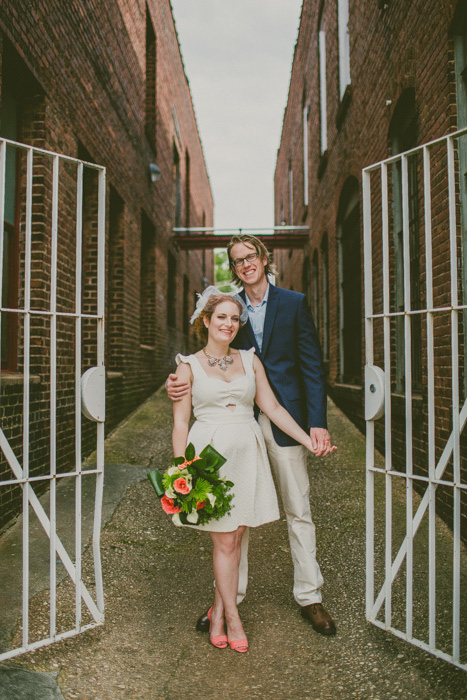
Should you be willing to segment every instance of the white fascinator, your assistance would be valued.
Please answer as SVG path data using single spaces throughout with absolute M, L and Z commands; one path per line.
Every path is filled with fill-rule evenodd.
M 242 325 L 246 323 L 248 319 L 248 313 L 246 305 L 242 298 L 236 293 L 229 293 L 223 292 L 213 285 L 210 285 L 204 290 L 202 294 L 197 294 L 198 298 L 194 312 L 190 319 L 190 323 L 192 324 L 204 308 L 209 298 L 214 295 L 230 296 L 241 304 L 242 308 L 242 312 L 240 317 L 240 321 Z

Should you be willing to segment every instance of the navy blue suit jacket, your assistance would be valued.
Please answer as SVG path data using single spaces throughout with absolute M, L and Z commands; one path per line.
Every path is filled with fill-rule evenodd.
M 258 348 L 250 322 L 241 328 L 234 342 L 235 347 L 245 349 L 255 347 L 256 353 L 263 364 L 270 384 L 279 402 L 293 417 L 302 428 L 308 432 L 311 427 L 327 428 L 326 413 L 326 392 L 319 340 L 311 313 L 304 294 L 276 287 L 270 284 L 263 334 L 262 351 Z M 299 444 L 271 423 L 275 440 L 279 446 L 290 446 Z M 245 301 L 245 293 L 243 289 L 240 294 Z

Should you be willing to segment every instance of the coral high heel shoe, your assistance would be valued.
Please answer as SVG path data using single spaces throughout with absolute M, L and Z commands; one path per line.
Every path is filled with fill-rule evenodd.
M 228 640 L 226 635 L 222 635 L 212 636 L 210 634 L 210 640 L 211 644 L 217 648 L 222 649 L 226 649 Z M 211 621 L 212 607 L 207 611 L 207 616 L 209 620 L 210 625 L 209 626 L 209 633 L 211 630 Z
M 245 637 L 245 639 L 234 640 L 232 641 L 228 641 L 228 643 L 231 649 L 240 653 L 245 653 L 248 649 L 248 641 Z

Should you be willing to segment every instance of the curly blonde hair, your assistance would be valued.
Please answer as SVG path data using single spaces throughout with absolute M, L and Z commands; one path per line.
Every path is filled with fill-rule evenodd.
M 220 293 L 218 294 L 214 294 L 210 296 L 205 306 L 193 323 L 194 330 L 199 339 L 205 344 L 208 339 L 208 330 L 204 324 L 204 317 L 210 321 L 216 307 L 221 303 L 227 301 L 233 302 L 238 306 L 239 312 L 239 316 L 241 316 L 243 309 L 241 302 L 234 298 L 232 295 Z

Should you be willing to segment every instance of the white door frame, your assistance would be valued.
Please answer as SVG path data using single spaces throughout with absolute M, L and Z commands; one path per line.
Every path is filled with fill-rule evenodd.
M 104 623 L 104 605 L 100 544 L 104 467 L 104 430 L 105 408 L 104 354 L 105 252 L 105 212 L 106 170 L 101 166 L 0 138 L 0 310 L 15 313 L 22 317 L 23 337 L 23 457 L 21 465 L 0 426 L 0 447 L 13 473 L 12 478 L 0 481 L 0 487 L 21 486 L 23 494 L 22 527 L 22 643 L 20 647 L 0 654 L 0 661 L 74 635 Z M 21 150 L 26 161 L 26 180 L 24 248 L 24 303 L 22 308 L 8 309 L 2 305 L 2 283 L 5 198 L 5 169 L 7 148 Z M 29 469 L 30 378 L 30 326 L 32 317 L 41 315 L 50 318 L 50 467 L 49 474 L 30 476 Z M 46 311 L 31 307 L 31 250 L 33 215 L 33 175 L 35 158 L 52 161 L 52 210 L 50 280 L 50 308 Z M 57 472 L 56 465 L 57 436 L 56 423 L 57 391 L 57 318 L 74 318 L 75 334 L 75 466 L 65 473 Z M 67 313 L 57 310 L 57 268 L 58 262 L 60 165 L 65 162 L 76 166 L 76 255 L 75 312 Z M 45 638 L 31 641 L 29 631 L 30 524 L 29 507 L 33 509 L 50 541 L 50 569 L 49 576 L 50 598 L 49 635 Z M 98 205 L 97 222 L 97 314 L 82 313 L 81 302 L 82 290 L 83 175 L 85 167 L 97 172 Z M 93 532 L 93 553 L 95 580 L 95 601 L 82 578 L 82 557 L 81 524 L 82 512 L 82 479 L 92 475 L 96 480 Z M 75 541 L 72 557 L 66 550 L 57 533 L 57 482 L 64 477 L 75 478 Z M 75 588 L 75 627 L 64 632 L 57 632 L 57 556 L 61 560 Z M 81 450 L 81 411 L 97 423 L 97 446 L 96 468 L 83 470 Z M 96 325 L 97 343 L 96 368 L 82 377 L 81 362 L 82 318 L 93 319 Z M 46 513 L 34 490 L 35 482 L 49 481 L 50 511 Z M 92 617 L 92 623 L 82 624 L 82 600 Z

